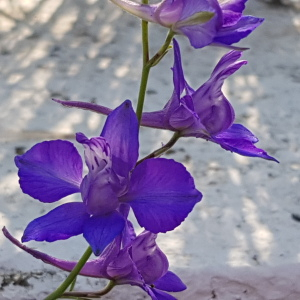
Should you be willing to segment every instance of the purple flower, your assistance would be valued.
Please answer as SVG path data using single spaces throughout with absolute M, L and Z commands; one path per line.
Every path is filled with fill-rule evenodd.
M 165 292 L 178 292 L 187 288 L 177 275 L 168 270 L 168 261 L 166 256 L 159 248 L 156 243 L 156 235 L 148 231 L 145 231 L 138 236 L 132 235 L 132 240 L 121 249 L 121 236 L 117 237 L 103 252 L 98 258 L 87 262 L 79 274 L 85 276 L 108 279 L 113 281 L 117 285 L 129 284 L 137 286 L 143 289 L 150 295 L 153 300 L 175 300 L 175 298 Z M 14 244 L 36 258 L 41 260 L 46 263 L 70 272 L 73 269 L 77 262 L 68 261 L 55 258 L 36 250 L 27 247 L 10 235 L 6 228 L 3 228 L 4 235 Z
M 191 45 L 196 48 L 201 48 L 210 44 L 224 46 L 228 46 L 239 41 L 247 36 L 257 27 L 262 23 L 263 19 L 251 16 L 243 16 L 242 13 L 245 8 L 245 2 L 248 0 L 230 0 L 226 1 L 218 0 L 164 0 L 156 4 L 139 4 L 133 1 L 127 0 L 110 0 L 114 3 L 126 11 L 142 19 L 150 22 L 157 23 L 165 27 L 169 28 L 174 32 L 178 34 L 186 35 L 190 41 Z
M 277 161 L 276 159 L 270 156 L 263 150 L 258 148 L 253 145 L 259 141 L 250 131 L 240 124 L 233 124 L 235 117 L 233 108 L 221 90 L 224 80 L 239 69 L 243 65 L 247 63 L 246 61 L 237 61 L 241 56 L 241 52 L 233 50 L 223 56 L 213 71 L 210 79 L 196 90 L 192 89 L 185 80 L 181 62 L 181 58 L 179 46 L 174 38 L 174 58 L 173 75 L 174 91 L 172 97 L 165 106 L 163 110 L 143 114 L 142 124 L 148 126 L 167 129 L 180 132 L 180 135 L 186 137 L 192 136 L 209 140 L 218 144 L 225 149 L 245 156 L 256 157 Z
M 233 124 L 235 117 L 233 107 L 221 91 L 224 80 L 236 71 L 243 65 L 247 63 L 246 61 L 237 61 L 241 56 L 241 51 L 231 51 L 223 56 L 213 71 L 209 80 L 196 90 L 192 89 L 185 80 L 181 62 L 181 56 L 179 46 L 174 38 L 174 58 L 173 75 L 174 91 L 171 98 L 162 110 L 153 112 L 145 112 L 142 117 L 141 124 L 148 127 L 163 129 L 180 132 L 180 136 L 187 137 L 192 136 L 211 141 L 218 144 L 224 149 L 246 156 L 253 157 L 258 157 L 278 162 L 276 159 L 270 156 L 262 149 L 257 148 L 254 144 L 258 142 L 258 138 L 241 124 Z M 99 105 L 88 103 L 72 101 L 53 100 L 65 106 L 88 109 L 95 112 L 103 114 L 108 114 L 110 109 Z
M 91 246 L 95 255 L 99 255 L 112 240 L 121 233 L 125 225 L 125 218 L 120 211 L 120 204 L 125 204 L 131 207 L 140 225 L 153 233 L 164 232 L 172 230 L 180 224 L 192 210 L 195 204 L 201 200 L 202 196 L 200 192 L 196 190 L 192 178 L 183 165 L 172 160 L 158 158 L 145 160 L 135 167 L 138 156 L 138 122 L 129 100 L 127 100 L 109 115 L 100 136 L 89 139 L 80 132 L 76 137 L 77 141 L 83 145 L 85 150 L 85 159 L 88 169 L 87 175 L 82 178 L 83 163 L 79 153 L 71 142 L 59 140 L 42 142 L 34 146 L 24 154 L 15 158 L 16 165 L 19 169 L 19 181 L 23 192 L 42 202 L 55 202 L 68 195 L 81 192 L 83 202 L 73 202 L 62 204 L 45 215 L 30 222 L 24 232 L 22 242 L 33 240 L 51 242 L 68 238 L 82 233 L 85 238 Z

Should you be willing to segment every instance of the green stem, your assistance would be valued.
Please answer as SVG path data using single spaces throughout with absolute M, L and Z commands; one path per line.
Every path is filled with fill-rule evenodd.
M 148 26 L 148 22 L 143 20 L 142 23 L 142 42 L 143 62 L 143 66 L 139 92 L 136 113 L 139 124 L 140 124 L 141 120 L 144 103 L 145 96 L 146 92 L 148 79 L 149 77 L 150 67 L 146 66 L 149 60 L 149 43 Z M 142 4 L 148 4 L 148 0 L 142 0 Z
M 70 286 L 70 287 L 69 291 L 73 291 L 75 286 L 77 277 L 75 277 L 75 278 L 72 282 Z
M 88 260 L 92 253 L 92 249 L 89 246 L 74 268 L 70 273 L 63 283 L 53 292 L 44 299 L 45 300 L 54 300 L 60 297 L 67 289 L 72 283 L 75 279 L 78 274 L 85 264 L 87 260 Z
M 166 53 L 175 34 L 171 29 L 170 31 L 169 31 L 164 43 L 158 52 L 149 60 L 148 64 L 152 67 L 157 64 L 160 60 Z
M 141 122 L 142 114 L 143 110 L 145 97 L 146 93 L 147 85 L 148 80 L 150 71 L 150 66 L 147 65 L 143 67 L 140 85 L 139 95 L 138 98 L 138 102 L 136 112 L 137 118 L 140 125 Z
M 179 132 L 175 132 L 172 137 L 167 144 L 166 144 L 160 148 L 154 151 L 145 157 L 138 161 L 136 165 L 140 164 L 142 162 L 147 159 L 152 158 L 153 158 L 157 157 L 161 155 L 165 152 L 169 150 L 170 148 L 174 146 L 174 145 L 178 140 L 180 138 L 180 134 Z
M 62 296 L 73 297 L 81 297 L 94 298 L 98 298 L 106 294 L 112 290 L 116 284 L 115 285 L 115 281 L 111 280 L 106 287 L 102 290 L 98 292 L 67 292 L 62 295 Z
M 90 300 L 90 298 L 84 298 L 69 296 L 62 296 L 58 299 L 67 299 L 82 300 Z M 61 298 L 62 297 L 64 298 Z
M 146 21 L 142 21 L 142 36 L 143 58 L 143 66 L 139 92 L 138 101 L 136 112 L 139 123 L 140 125 L 141 121 L 144 104 L 150 69 L 158 63 L 166 53 L 172 40 L 174 36 L 174 32 L 170 30 L 163 45 L 157 53 L 149 60 L 149 52 L 148 29 L 148 25 Z
M 149 59 L 149 44 L 148 27 L 148 22 L 143 20 L 142 20 L 142 39 L 143 57 L 143 66 L 145 66 Z M 142 3 L 143 4 L 148 4 L 148 0 L 143 0 Z

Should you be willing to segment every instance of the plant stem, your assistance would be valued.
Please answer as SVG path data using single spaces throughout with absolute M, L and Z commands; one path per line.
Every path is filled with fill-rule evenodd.
M 149 45 L 148 28 L 148 22 L 143 20 L 142 21 L 142 39 L 143 57 L 143 66 L 145 66 L 149 59 Z M 148 0 L 143 0 L 142 3 L 143 4 L 148 4 Z
M 92 253 L 92 250 L 89 246 L 74 268 L 70 273 L 63 283 L 53 292 L 44 299 L 45 300 L 54 300 L 60 297 L 72 283 L 75 279 L 78 274 L 83 267 L 87 260 L 88 260 Z
M 142 36 L 143 58 L 143 66 L 139 92 L 138 101 L 136 112 L 139 123 L 140 125 L 141 121 L 142 115 L 147 86 L 150 70 L 154 66 L 161 60 L 166 53 L 172 40 L 174 36 L 174 32 L 170 30 L 163 45 L 157 53 L 149 60 L 149 50 L 148 27 L 148 22 L 142 20 Z M 146 4 L 149 2 L 146 0 L 142 2 Z
M 75 278 L 71 284 L 70 287 L 69 291 L 73 291 L 73 290 L 75 286 L 77 277 L 75 277 Z
M 171 29 L 170 31 L 169 31 L 164 43 L 158 52 L 149 60 L 148 64 L 152 67 L 157 64 L 160 60 L 166 53 L 175 34 Z
M 59 298 L 57 299 L 67 299 L 82 300 L 90 300 L 90 298 L 83 298 L 79 297 L 67 296 L 62 296 Z M 64 298 L 61 298 L 62 297 Z
M 103 290 L 96 292 L 67 292 L 62 295 L 62 296 L 73 297 L 80 297 L 95 298 L 99 298 L 99 297 L 104 295 L 111 291 L 116 284 L 115 283 L 112 279 L 108 284 Z
M 177 142 L 180 137 L 180 133 L 179 132 L 175 132 L 172 137 L 167 144 L 166 144 L 160 148 L 154 151 L 148 155 L 137 162 L 136 166 L 145 160 L 150 158 L 154 158 L 159 156 L 163 154 L 163 153 L 167 151 Z
M 138 98 L 138 102 L 136 112 L 137 118 L 140 125 L 141 122 L 142 115 L 144 103 L 148 80 L 150 71 L 150 66 L 147 65 L 143 67 L 141 79 L 139 94 Z
M 143 20 L 142 23 L 142 42 L 143 62 L 142 75 L 141 77 L 139 93 L 137 106 L 136 113 L 139 124 L 140 124 L 141 120 L 144 103 L 147 85 L 150 69 L 150 68 L 147 64 L 149 60 L 149 45 L 148 26 L 148 22 Z M 148 0 L 142 0 L 142 4 L 148 4 Z

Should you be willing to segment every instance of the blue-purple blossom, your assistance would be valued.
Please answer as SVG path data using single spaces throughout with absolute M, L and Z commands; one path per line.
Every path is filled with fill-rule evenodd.
M 177 42 L 174 38 L 174 57 L 173 76 L 174 90 L 171 98 L 162 110 L 143 113 L 141 123 L 144 126 L 162 129 L 166 129 L 177 132 L 183 137 L 193 137 L 202 138 L 220 145 L 223 149 L 246 156 L 253 157 L 258 157 L 269 160 L 278 161 L 276 159 L 268 155 L 266 151 L 255 146 L 259 140 L 252 132 L 240 124 L 234 124 L 235 115 L 234 110 L 227 98 L 223 95 L 222 88 L 224 80 L 235 72 L 243 65 L 247 63 L 245 60 L 237 61 L 241 56 L 242 52 L 233 50 L 223 56 L 214 69 L 209 79 L 196 90 L 192 89 L 185 80 L 182 67 L 180 50 Z M 53 100 L 65 106 L 76 107 L 86 109 L 103 114 L 107 114 L 112 110 L 96 104 L 72 101 Z
M 164 0 L 156 4 L 140 4 L 130 0 L 110 0 L 114 3 L 126 11 L 146 21 L 156 23 L 171 29 L 175 33 L 187 36 L 192 46 L 196 48 L 201 48 L 210 44 L 224 46 L 226 47 L 235 43 L 246 37 L 262 23 L 263 19 L 252 16 L 244 16 L 243 12 L 246 0 Z
M 117 285 L 129 284 L 140 287 L 144 290 L 151 296 L 152 300 L 174 300 L 177 299 L 165 292 L 178 292 L 187 288 L 177 275 L 168 270 L 168 261 L 166 256 L 159 248 L 156 243 L 156 235 L 146 230 L 136 237 L 133 230 L 130 242 L 125 245 L 123 237 L 123 248 L 121 241 L 121 236 L 119 236 L 109 245 L 105 249 L 99 257 L 86 263 L 79 274 L 85 276 L 108 279 L 113 281 Z M 36 250 L 27 247 L 14 238 L 4 227 L 3 234 L 14 244 L 36 258 L 41 260 L 46 263 L 54 266 L 66 271 L 71 271 L 78 262 L 69 261 L 58 259 Z
M 108 244 L 121 233 L 124 228 L 126 219 L 120 211 L 120 205 L 125 204 L 131 207 L 140 225 L 153 233 L 171 231 L 183 221 L 202 197 L 201 193 L 195 189 L 194 181 L 183 165 L 174 161 L 160 158 L 146 160 L 135 167 L 138 157 L 138 122 L 129 99 L 109 114 L 100 136 L 89 139 L 81 132 L 76 135 L 77 142 L 83 145 L 85 158 L 88 169 L 88 174 L 82 177 L 83 165 L 82 160 L 76 148 L 71 142 L 62 140 L 46 141 L 35 145 L 24 154 L 15 158 L 16 165 L 19 169 L 19 182 L 23 192 L 42 202 L 48 203 L 57 201 L 69 195 L 80 192 L 83 202 L 71 202 L 60 205 L 45 215 L 30 222 L 24 232 L 22 242 L 33 240 L 50 242 L 66 239 L 82 233 L 85 238 L 91 246 L 95 254 L 99 255 Z
M 176 40 L 174 38 L 174 57 L 173 76 L 174 90 L 171 98 L 162 110 L 143 114 L 142 124 L 150 126 L 167 129 L 179 132 L 181 136 L 202 138 L 218 144 L 225 149 L 246 156 L 263 158 L 269 160 L 278 161 L 270 156 L 263 150 L 258 148 L 254 145 L 259 140 L 250 131 L 240 124 L 233 124 L 235 117 L 234 109 L 222 92 L 222 87 L 224 80 L 239 69 L 243 65 L 247 63 L 245 60 L 238 61 L 242 52 L 233 50 L 223 56 L 216 66 L 208 80 L 196 90 L 192 89 L 185 80 L 182 67 L 180 49 Z

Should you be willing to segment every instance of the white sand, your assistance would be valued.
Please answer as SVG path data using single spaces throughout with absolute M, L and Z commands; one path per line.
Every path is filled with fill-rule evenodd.
M 188 285 L 188 290 L 177 294 L 178 299 L 203 300 L 300 300 L 300 223 L 292 219 L 292 214 L 300 214 L 299 176 L 300 172 L 300 12 L 287 7 L 271 6 L 253 0 L 248 3 L 247 13 L 266 18 L 264 24 L 238 45 L 252 48 L 242 56 L 250 63 L 227 80 L 223 90 L 235 107 L 237 122 L 241 122 L 260 138 L 259 146 L 278 159 L 280 164 L 255 158 L 246 158 L 224 151 L 217 145 L 193 138 L 180 140 L 174 147 L 175 153 L 168 156 L 183 162 L 194 176 L 198 188 L 204 195 L 202 203 L 198 204 L 187 220 L 173 232 L 159 236 L 159 244 L 168 256 L 171 270 L 175 270 Z M 123 13 L 106 0 L 38 0 L 32 1 L 0 0 L 0 159 L 1 227 L 5 225 L 18 239 L 28 222 L 56 206 L 39 202 L 21 193 L 13 160 L 17 149 L 28 149 L 37 142 L 48 139 L 74 139 L 74 133 L 80 131 L 90 136 L 99 134 L 105 117 L 85 111 L 63 108 L 51 101 L 51 97 L 95 102 L 114 107 L 126 99 L 136 102 L 141 65 L 139 20 Z M 37 261 L 25 253 L 20 251 L 0 235 L 1 250 L 0 261 L 0 300 L 9 299 L 23 300 L 42 299 L 60 283 L 67 274 Z M 185 72 L 191 85 L 196 88 L 208 78 L 216 62 L 227 51 L 218 48 L 192 49 L 184 37 L 179 37 Z M 151 73 L 146 110 L 161 109 L 172 93 L 172 53 Z M 52 255 L 68 259 L 77 259 L 83 252 L 87 245 L 81 236 L 51 244 L 32 242 L 28 244 Z M 171 133 L 143 128 L 141 139 L 141 157 L 167 141 Z M 136 288 L 125 286 L 119 287 L 102 299 L 148 299 L 145 293 Z M 151 26 L 151 48 L 154 52 L 163 41 L 166 31 L 158 26 Z M 77 289 L 96 290 L 105 283 L 81 278 Z M 65 201 L 75 199 L 73 195 Z

